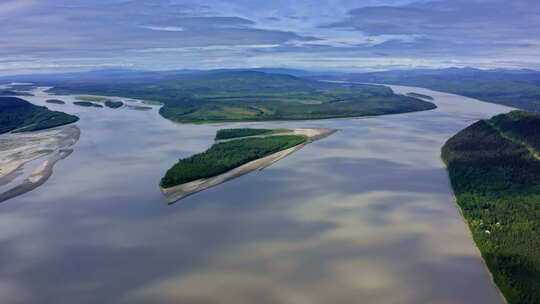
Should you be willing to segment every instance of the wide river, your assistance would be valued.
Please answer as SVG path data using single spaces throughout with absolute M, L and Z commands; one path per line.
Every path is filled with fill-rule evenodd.
M 189 197 L 173 205 L 167 205 L 158 187 L 159 180 L 167 169 L 180 158 L 203 151 L 211 145 L 218 125 L 185 125 L 173 123 L 159 116 L 156 106 L 150 111 L 79 107 L 71 104 L 73 96 L 55 96 L 68 102 L 64 105 L 44 104 L 49 95 L 40 91 L 35 97 L 22 97 L 36 104 L 78 115 L 81 137 L 72 155 L 56 164 L 52 177 L 38 189 L 0 204 L 0 303 L 280 303 L 308 304 L 317 303 L 501 303 L 500 299 L 478 255 L 468 230 L 453 200 L 446 172 L 440 159 L 440 148 L 449 137 L 476 121 L 512 109 L 459 96 L 422 89 L 391 86 L 398 93 L 416 92 L 433 96 L 439 108 L 429 111 L 358 119 L 257 123 L 253 127 L 319 127 L 340 129 L 336 134 L 311 144 L 264 170 L 254 172 Z

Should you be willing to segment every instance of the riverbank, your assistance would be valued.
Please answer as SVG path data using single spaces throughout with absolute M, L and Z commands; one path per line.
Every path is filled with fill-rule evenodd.
M 220 184 L 258 169 L 263 169 L 269 166 L 292 153 L 301 149 L 307 144 L 324 138 L 338 131 L 334 129 L 318 128 L 299 128 L 291 130 L 293 135 L 302 135 L 307 137 L 306 142 L 285 150 L 280 151 L 259 159 L 247 163 L 219 175 L 207 178 L 200 179 L 169 188 L 160 187 L 166 199 L 167 203 L 171 204 L 190 195 Z M 281 134 L 272 134 L 267 136 L 278 136 Z M 236 140 L 250 137 L 244 137 L 236 138 Z
M 4 184 L 10 181 L 14 172 L 26 163 L 59 149 L 71 146 L 79 140 L 80 134 L 80 129 L 76 126 L 70 125 L 34 132 L 14 134 L 8 134 L 0 136 L 0 141 L 2 148 L 0 151 L 0 184 Z

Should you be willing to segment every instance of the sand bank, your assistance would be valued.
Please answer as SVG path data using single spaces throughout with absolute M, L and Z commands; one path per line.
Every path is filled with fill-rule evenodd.
M 279 160 L 296 151 L 299 150 L 307 144 L 326 137 L 337 131 L 333 129 L 317 128 L 305 128 L 300 129 L 294 129 L 292 134 L 299 135 L 304 135 L 308 137 L 307 141 L 294 147 L 280 151 L 265 157 L 247 163 L 238 167 L 216 176 L 201 179 L 168 188 L 161 188 L 167 202 L 171 204 L 190 195 L 217 185 L 255 170 L 266 168 Z M 290 134 L 292 133 L 284 133 L 268 135 L 266 136 L 276 136 Z M 236 139 L 242 139 L 243 137 Z

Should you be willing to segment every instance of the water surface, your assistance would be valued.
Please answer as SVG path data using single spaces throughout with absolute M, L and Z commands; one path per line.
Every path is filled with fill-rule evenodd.
M 149 111 L 85 108 L 72 105 L 73 96 L 54 96 L 66 101 L 65 105 L 45 104 L 46 93 L 24 98 L 36 104 L 78 115 L 81 135 L 72 155 L 56 164 L 53 176 L 39 188 L 0 205 L 0 303 L 351 303 L 497 303 L 501 302 L 476 252 L 468 231 L 453 201 L 445 170 L 439 158 L 440 148 L 449 137 L 475 121 L 511 109 L 458 96 L 419 89 L 392 86 L 399 93 L 415 92 L 434 96 L 438 110 L 358 119 L 263 123 L 252 126 L 276 128 L 315 127 L 336 128 L 340 131 L 325 139 L 311 144 L 264 170 L 257 171 L 189 197 L 169 207 L 161 194 L 157 184 L 165 171 L 180 158 L 208 149 L 219 125 L 179 125 L 161 118 L 156 107 Z

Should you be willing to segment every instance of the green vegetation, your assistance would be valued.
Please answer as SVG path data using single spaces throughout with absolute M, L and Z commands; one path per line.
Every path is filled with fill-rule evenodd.
M 306 141 L 308 137 L 297 135 L 283 135 L 260 138 L 253 138 L 241 139 L 215 144 L 206 151 L 181 160 L 171 168 L 167 172 L 161 181 L 161 187 L 167 188 L 203 178 L 215 176 L 235 168 L 249 162 L 298 145 Z
M 446 142 L 442 149 L 442 158 L 446 164 L 456 199 L 467 221 L 475 241 L 496 283 L 505 296 L 508 302 L 512 304 L 540 303 L 540 162 L 525 146 L 534 147 L 540 138 L 540 116 L 517 111 L 506 114 L 496 116 L 489 120 L 478 122 L 463 130 Z
M 49 149 L 44 149 L 42 150 L 38 150 L 37 153 L 40 154 L 50 153 L 54 151 L 55 150 Z
M 33 94 L 26 92 L 15 91 L 8 89 L 0 89 L 0 96 L 33 96 Z
M 174 121 L 184 123 L 197 123 L 243 121 L 294 120 L 336 118 L 400 113 L 433 109 L 435 105 L 429 102 L 406 96 L 394 94 L 388 87 L 368 85 L 356 85 L 321 82 L 298 78 L 293 76 L 246 71 L 247 72 L 218 72 L 203 74 L 178 76 L 165 80 L 142 82 L 95 82 L 85 83 L 81 82 L 71 83 L 62 82 L 55 85 L 54 93 L 73 93 L 96 94 L 112 96 L 122 96 L 144 100 L 159 100 L 165 104 L 160 109 L 160 115 Z
M 160 106 L 164 104 L 161 102 L 147 100 L 143 100 L 142 103 L 144 104 L 153 105 Z
M 44 102 L 55 104 L 65 104 L 65 102 L 61 100 L 57 99 L 49 99 Z
M 469 68 L 458 69 L 450 68 L 451 69 L 430 70 L 390 71 L 347 75 L 345 79 L 362 82 L 393 84 L 422 87 L 434 90 L 456 94 L 474 98 L 493 103 L 505 105 L 525 110 L 534 113 L 540 114 L 540 72 L 527 70 L 516 71 L 504 70 L 481 70 Z
M 429 100 L 433 100 L 433 96 L 432 98 L 431 96 L 418 93 L 411 92 L 406 95 L 408 96 L 418 98 Z
M 77 121 L 79 117 L 56 111 L 51 111 L 44 107 L 34 105 L 22 99 L 14 97 L 0 97 L 0 134 L 3 133 L 12 131 L 16 132 L 33 131 L 45 129 L 71 123 Z
M 109 100 L 109 99 L 105 97 L 91 96 L 76 96 L 75 98 L 78 100 L 85 101 L 100 102 L 104 102 Z
M 79 106 L 88 107 L 92 107 L 103 108 L 103 106 L 99 104 L 94 103 L 86 101 L 77 101 L 72 103 Z
M 292 130 L 288 129 L 263 129 L 241 128 L 237 128 L 235 129 L 222 129 L 217 131 L 215 138 L 215 140 L 219 140 L 250 136 L 261 135 L 267 135 L 272 134 L 292 132 Z
M 115 102 L 116 101 L 105 101 L 104 105 L 110 108 L 119 108 L 123 106 L 123 102 L 119 101 Z
M 135 110 L 151 110 L 152 108 L 153 107 L 141 106 L 133 106 L 132 108 Z

